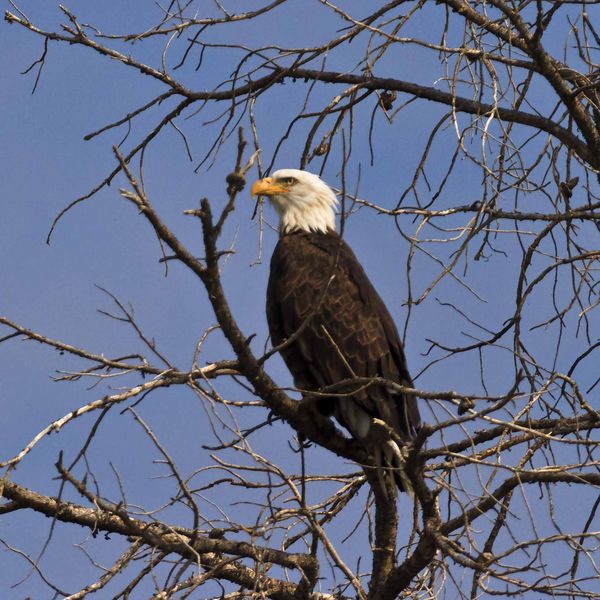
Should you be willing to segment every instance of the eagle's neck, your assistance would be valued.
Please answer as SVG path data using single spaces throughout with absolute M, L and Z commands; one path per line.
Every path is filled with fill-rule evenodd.
M 333 209 L 328 202 L 315 198 L 315 202 L 297 204 L 292 202 L 280 203 L 273 202 L 280 217 L 280 234 L 286 234 L 294 231 L 317 232 L 327 233 L 327 232 L 335 229 L 335 214 Z

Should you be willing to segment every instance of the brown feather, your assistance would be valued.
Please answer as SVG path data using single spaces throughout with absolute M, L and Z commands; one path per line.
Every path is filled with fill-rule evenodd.
M 349 246 L 333 230 L 327 233 L 297 231 L 281 236 L 273 254 L 267 296 L 267 317 L 273 346 L 278 346 L 301 328 L 292 342 L 280 351 L 293 376 L 295 384 L 300 390 L 315 391 L 353 377 L 380 377 L 407 386 L 412 384 L 397 329 L 385 305 L 371 283 Z M 361 438 L 365 428 L 357 426 L 354 413 L 380 419 L 393 429 L 402 440 L 410 441 L 419 429 L 420 419 L 415 397 L 391 392 L 388 387 L 373 385 L 356 394 L 321 399 L 318 404 L 324 413 L 333 415 L 354 437 Z

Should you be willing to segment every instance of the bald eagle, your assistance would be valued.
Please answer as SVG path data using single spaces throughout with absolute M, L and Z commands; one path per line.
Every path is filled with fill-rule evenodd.
M 394 432 L 398 441 L 409 442 L 419 430 L 420 418 L 415 397 L 401 394 L 384 384 L 353 386 L 352 392 L 327 395 L 328 388 L 355 378 L 380 378 L 406 386 L 412 385 L 398 331 L 384 303 L 374 288 L 351 249 L 335 230 L 336 194 L 318 176 L 303 170 L 283 169 L 253 184 L 251 193 L 268 197 L 280 217 L 280 237 L 272 256 L 267 295 L 267 318 L 273 347 L 283 345 L 280 351 L 298 389 L 307 395 L 318 391 L 316 403 L 322 414 L 334 417 L 356 439 L 368 445 L 377 465 L 383 467 L 380 471 L 391 473 L 399 489 L 411 490 L 404 472 L 402 453 L 392 436 L 367 444 L 378 419 Z

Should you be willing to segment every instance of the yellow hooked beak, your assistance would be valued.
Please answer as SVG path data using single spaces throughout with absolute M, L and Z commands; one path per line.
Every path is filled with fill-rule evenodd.
M 252 185 L 251 192 L 252 196 L 258 195 L 273 196 L 271 195 L 283 194 L 287 193 L 289 190 L 279 184 L 275 183 L 271 177 L 268 177 L 258 180 Z

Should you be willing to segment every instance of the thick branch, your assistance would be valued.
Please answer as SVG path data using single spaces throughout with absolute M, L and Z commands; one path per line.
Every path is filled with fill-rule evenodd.
M 585 161 L 594 166 L 600 166 L 600 159 L 584 141 L 551 120 L 534 114 L 481 102 L 462 97 L 430 87 L 392 78 L 371 77 L 364 75 L 356 75 L 344 73 L 304 69 L 293 69 L 282 73 L 282 78 L 302 78 L 330 83 L 349 84 L 359 85 L 365 89 L 399 91 L 421 98 L 453 107 L 456 111 L 482 116 L 488 116 L 496 114 L 500 119 L 532 127 L 544 131 L 558 139 L 575 152 Z
M 495 490 L 491 492 L 480 502 L 470 509 L 465 511 L 460 515 L 448 521 L 441 526 L 440 531 L 443 535 L 447 535 L 473 521 L 497 505 L 508 494 L 519 485 L 529 483 L 564 483 L 600 486 L 600 473 L 573 473 L 567 472 L 561 467 L 550 466 L 542 469 L 531 471 L 524 471 L 506 480 Z
M 193 91 L 180 84 L 166 73 L 145 65 L 129 56 L 102 45 L 80 32 L 67 30 L 70 35 L 44 31 L 18 16 L 6 11 L 5 18 L 9 23 L 18 23 L 33 32 L 48 39 L 87 46 L 99 53 L 136 69 L 162 82 L 178 94 L 190 100 L 229 100 L 255 93 L 285 79 L 301 79 L 343 84 L 358 85 L 366 89 L 398 91 L 453 107 L 456 111 L 482 116 L 497 115 L 500 119 L 525 125 L 544 131 L 558 139 L 571 149 L 583 160 L 596 168 L 600 167 L 600 159 L 592 143 L 597 137 L 589 138 L 590 131 L 586 121 L 579 123 L 591 145 L 590 146 L 569 131 L 549 119 L 534 114 L 481 102 L 462 97 L 427 86 L 392 78 L 372 77 L 368 75 L 355 75 L 347 73 L 297 68 L 275 68 L 272 73 L 253 81 L 223 90 L 203 91 Z M 459 2 L 449 4 L 458 4 L 460 13 L 470 12 L 468 18 L 474 19 L 473 11 L 481 20 L 482 15 Z M 570 103 L 576 102 L 570 95 Z M 560 68 L 552 63 L 554 70 Z M 561 98 L 566 101 L 561 91 Z M 516 36 L 510 35 L 511 40 Z
M 250 558 L 260 562 L 271 562 L 287 568 L 303 570 L 313 568 L 314 558 L 309 555 L 290 553 L 259 545 L 224 539 L 212 539 L 192 531 L 155 522 L 147 523 L 129 516 L 120 516 L 121 511 L 109 512 L 98 507 L 93 509 L 40 494 L 10 481 L 4 481 L 3 486 L 3 497 L 7 498 L 21 507 L 30 509 L 63 522 L 81 525 L 93 531 L 98 530 L 142 539 L 146 544 L 168 553 L 174 553 L 195 561 L 198 554 L 213 553 L 223 553 L 242 558 Z

